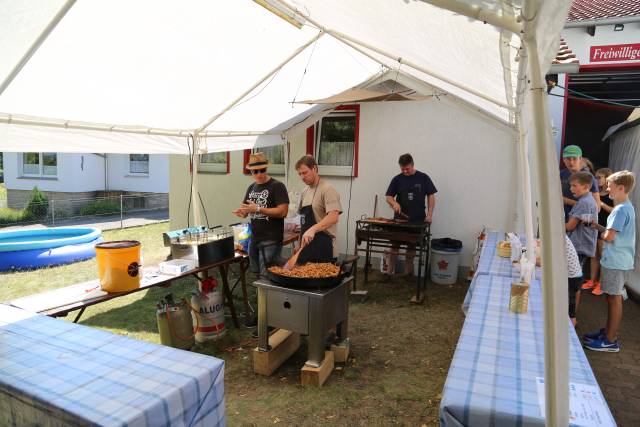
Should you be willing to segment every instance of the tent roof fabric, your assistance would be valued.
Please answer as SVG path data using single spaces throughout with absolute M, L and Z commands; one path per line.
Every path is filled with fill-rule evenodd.
M 23 151 L 23 138 L 29 139 L 31 149 L 44 151 L 49 131 L 58 139 L 67 132 L 74 142 L 65 148 L 61 138 L 57 150 L 126 152 L 134 142 L 140 152 L 188 152 L 186 136 L 216 117 L 206 128 L 207 136 L 201 150 L 222 151 L 282 142 L 286 123 L 299 123 L 316 112 L 297 100 L 319 100 L 355 87 L 366 88 L 367 82 L 388 71 L 400 72 L 457 97 L 504 122 L 514 123 L 519 36 L 422 1 L 355 0 L 348 2 L 337 0 L 277 0 L 292 7 L 311 21 L 299 29 L 251 1 L 223 0 L 191 0 L 186 3 L 114 0 L 110 2 L 76 2 L 0 97 L 0 151 Z M 0 77 L 3 81 L 11 68 L 65 2 L 61 0 L 41 0 L 37 3 L 2 0 L 5 12 L 0 18 Z M 543 2 L 538 17 L 548 18 L 539 34 L 545 67 L 556 53 L 557 33 L 548 31 L 549 25 L 561 26 L 563 2 Z M 522 0 L 457 0 L 461 3 L 515 19 L 522 5 Z M 9 117 L 46 117 L 40 124 L 10 123 Z M 77 122 L 97 125 L 87 127 L 59 126 Z M 284 60 L 302 46 L 307 46 L 289 61 Z M 260 84 L 241 98 L 237 98 L 262 79 Z M 82 141 L 83 132 L 93 136 Z M 328 33 L 317 39 L 320 29 Z
M 389 93 L 359 88 L 352 88 L 335 95 L 330 96 L 326 98 L 321 99 L 298 101 L 296 102 L 306 104 L 334 104 L 360 102 L 391 101 L 415 101 L 427 99 L 429 96 L 415 95 L 406 95 L 401 93 L 387 92 Z

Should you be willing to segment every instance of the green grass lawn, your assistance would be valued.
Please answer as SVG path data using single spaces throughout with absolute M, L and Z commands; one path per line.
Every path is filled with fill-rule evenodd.
M 176 284 L 169 290 L 161 288 L 136 293 L 87 308 L 80 323 L 100 327 L 109 331 L 155 342 L 159 342 L 155 318 L 155 301 L 171 291 L 177 295 L 184 293 L 191 284 L 190 279 Z M 96 259 L 44 269 L 0 274 L 0 301 L 13 299 L 94 279 L 98 276 Z M 142 245 L 142 264 L 152 265 L 164 260 L 169 253 L 169 249 L 163 246 L 162 234 L 169 226 L 167 222 L 150 225 L 103 232 L 104 241 L 119 240 L 139 240 Z M 66 320 L 73 320 L 75 313 L 71 313 Z

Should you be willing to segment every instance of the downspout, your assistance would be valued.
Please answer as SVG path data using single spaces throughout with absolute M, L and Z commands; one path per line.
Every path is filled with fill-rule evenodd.
M 104 153 L 104 190 L 107 191 L 108 191 L 108 154 L 106 153 Z

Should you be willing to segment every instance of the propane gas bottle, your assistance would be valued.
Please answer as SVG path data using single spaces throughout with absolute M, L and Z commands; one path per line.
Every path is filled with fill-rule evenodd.
M 195 340 L 200 343 L 207 341 L 216 340 L 223 336 L 226 332 L 224 320 L 224 308 L 222 296 L 218 288 L 218 284 L 215 278 L 208 278 L 203 280 L 199 290 L 194 292 L 191 298 L 195 328 Z

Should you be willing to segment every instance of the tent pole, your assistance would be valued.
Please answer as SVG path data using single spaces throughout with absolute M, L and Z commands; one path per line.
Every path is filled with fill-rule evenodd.
M 192 167 L 191 174 L 192 172 L 191 189 L 192 207 L 193 211 L 194 225 L 201 225 L 200 204 L 200 200 L 198 188 L 198 176 L 199 154 L 200 137 L 197 135 L 193 135 L 193 144 L 191 156 L 191 161 Z
M 324 34 L 321 30 L 318 34 L 297 49 L 283 61 L 274 68 L 266 75 L 235 99 L 226 107 L 221 111 L 207 120 L 208 121 L 199 128 L 195 130 L 195 134 L 199 134 L 222 115 L 234 107 L 239 102 L 265 81 L 278 71 L 310 45 L 319 39 Z
M 319 23 L 282 0 L 277 0 L 282 5 L 294 11 L 301 16 L 324 32 L 329 34 L 342 41 L 350 41 L 399 63 L 403 64 L 440 80 L 492 103 L 509 110 L 514 110 L 514 107 L 495 99 L 472 88 L 457 82 L 445 76 L 427 69 L 421 66 L 396 55 L 394 55 L 367 43 L 359 40 L 337 31 L 326 28 Z
M 541 251 L 543 269 L 542 288 L 544 321 L 545 393 L 545 409 L 546 425 L 567 426 L 569 413 L 569 385 L 568 380 L 569 364 L 568 347 L 567 290 L 566 286 L 567 270 L 565 262 L 557 262 L 565 259 L 564 242 L 565 229 L 563 224 L 559 174 L 557 169 L 558 161 L 555 151 L 555 145 L 552 140 L 546 101 L 546 85 L 541 74 L 536 39 L 523 39 L 528 59 L 532 108 L 535 136 L 535 152 L 537 184 L 540 192 L 540 217 Z
M 520 113 L 516 113 L 516 118 L 519 130 L 517 143 L 518 145 L 518 165 L 520 170 L 522 199 L 526 241 L 526 259 L 534 265 L 536 260 L 535 257 L 532 209 L 532 202 L 530 181 L 531 179 L 528 161 L 528 145 L 526 139 L 522 118 Z M 535 274 L 529 274 L 525 279 L 529 284 Z M 535 273 L 535 267 L 529 271 Z
M 75 4 L 76 0 L 67 0 L 65 3 L 47 25 L 14 67 L 5 79 L 0 85 L 0 95 L 4 92 L 9 85 L 22 69 L 48 36 L 62 19 L 74 4 Z
M 35 126 L 83 130 L 103 131 L 108 132 L 138 134 L 175 137 L 185 137 L 192 133 L 194 130 L 166 129 L 143 127 L 135 127 L 128 125 L 93 123 L 74 121 L 67 121 L 56 119 L 39 118 L 19 115 L 19 116 L 10 115 L 5 113 L 0 113 L 0 124 Z M 204 137 L 239 136 L 253 136 L 277 134 L 259 131 L 208 131 L 199 133 Z
M 517 21 L 515 17 L 506 16 L 497 14 L 485 9 L 456 1 L 446 0 L 420 0 L 423 2 L 428 3 L 434 6 L 451 11 L 494 26 L 503 29 L 507 30 L 516 34 L 520 34 L 523 29 L 523 25 Z

